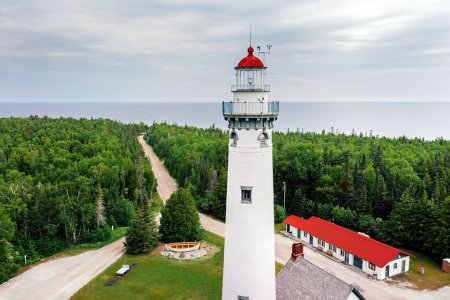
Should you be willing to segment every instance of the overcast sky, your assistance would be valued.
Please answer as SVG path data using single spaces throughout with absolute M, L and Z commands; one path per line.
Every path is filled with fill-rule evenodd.
M 272 89 L 271 98 L 284 101 L 450 101 L 450 0 L 363 0 L 254 1 L 172 0 L 151 1 L 137 0 L 66 0 L 62 1 L 34 0 L 2 0 L 0 7 L 0 102 L 189 101 L 219 101 L 231 99 L 230 86 L 234 80 L 234 68 L 240 59 L 245 56 L 249 41 L 249 25 L 253 27 L 253 46 L 272 44 L 272 53 L 266 59 L 268 75 Z

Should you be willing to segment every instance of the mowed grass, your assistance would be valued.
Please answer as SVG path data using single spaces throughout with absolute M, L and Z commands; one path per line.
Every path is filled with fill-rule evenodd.
M 414 255 L 410 260 L 410 267 L 409 272 L 393 277 L 392 280 L 394 283 L 405 282 L 413 284 L 412 288 L 419 290 L 433 290 L 441 288 L 450 285 L 450 273 L 446 273 L 442 271 L 441 265 L 432 260 L 431 258 L 419 252 L 413 251 L 414 250 L 402 249 Z M 425 270 L 425 273 L 420 275 L 419 270 L 422 266 Z
M 191 261 L 181 261 L 171 260 L 158 254 L 129 255 L 125 255 L 105 271 L 74 295 L 72 299 L 221 299 L 223 263 L 223 247 L 224 241 L 221 237 L 206 231 L 204 240 L 219 247 L 220 251 L 213 256 Z M 104 285 L 115 276 L 115 272 L 120 268 L 122 264 L 131 264 L 137 262 L 137 266 L 112 286 Z
M 224 251 L 223 252 L 224 238 L 209 232 L 205 232 L 204 240 L 217 246 L 220 250 L 213 256 L 191 261 L 178 261 L 169 259 L 157 253 L 138 255 L 125 255 L 105 271 L 84 287 L 71 298 L 76 300 L 80 299 L 221 299 Z M 115 277 L 115 273 L 124 263 L 129 265 L 137 262 L 137 266 L 111 286 L 106 286 L 106 283 Z M 275 270 L 277 275 L 284 265 L 275 262 Z
M 287 228 L 286 227 L 285 223 L 281 222 L 279 223 L 275 223 L 274 227 L 275 233 L 280 233 L 278 232 L 283 231 Z

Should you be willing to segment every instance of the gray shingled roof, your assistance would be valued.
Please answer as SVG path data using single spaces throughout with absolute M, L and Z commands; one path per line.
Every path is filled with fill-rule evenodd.
M 347 299 L 353 290 L 353 286 L 345 282 L 301 257 L 300 257 L 295 261 L 289 260 L 277 277 L 276 282 L 276 298 L 280 300 L 285 299 L 313 299 L 334 300 Z

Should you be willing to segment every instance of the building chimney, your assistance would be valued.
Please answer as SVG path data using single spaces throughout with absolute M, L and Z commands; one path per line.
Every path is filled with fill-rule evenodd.
M 292 244 L 292 247 L 291 260 L 295 262 L 296 260 L 299 256 L 304 257 L 303 248 L 303 244 L 299 242 L 297 243 Z

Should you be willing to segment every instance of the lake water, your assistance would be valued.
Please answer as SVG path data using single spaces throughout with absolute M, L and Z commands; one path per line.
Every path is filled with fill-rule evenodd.
M 432 139 L 440 137 L 450 140 L 450 103 L 358 102 L 281 102 L 279 118 L 275 123 L 275 129 L 280 131 L 293 130 L 319 132 L 323 130 L 330 132 L 332 127 L 334 131 L 349 133 L 353 130 L 357 133 L 370 134 L 391 137 L 405 136 Z M 221 103 L 202 102 L 180 103 L 169 102 L 133 103 L 0 103 L 0 117 L 25 117 L 32 115 L 55 117 L 94 118 L 108 118 L 125 122 L 143 122 L 148 124 L 165 121 L 169 123 L 186 124 L 201 127 L 208 127 L 214 125 L 225 129 L 227 125 L 222 116 Z

